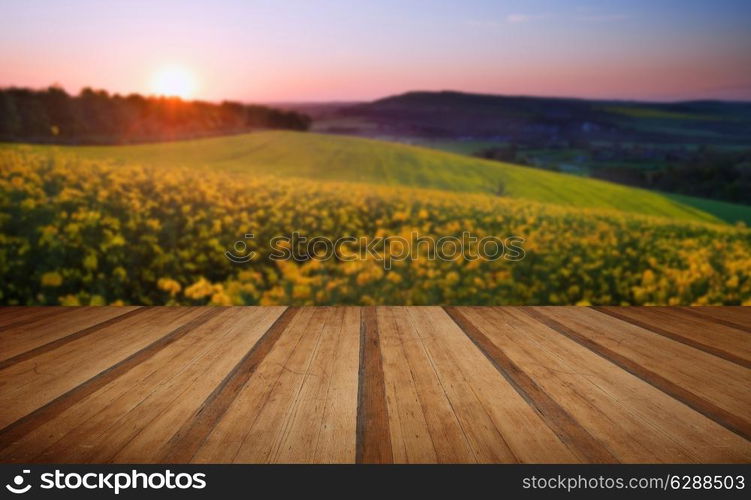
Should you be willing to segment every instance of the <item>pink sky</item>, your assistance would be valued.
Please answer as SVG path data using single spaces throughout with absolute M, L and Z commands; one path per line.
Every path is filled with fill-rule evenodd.
M 194 75 L 196 90 L 194 97 L 212 100 L 279 101 L 366 100 L 411 90 L 458 90 L 490 93 L 663 100 L 706 98 L 751 99 L 751 8 L 748 2 L 671 1 L 659 2 L 612 0 L 591 8 L 572 2 L 541 0 L 496 2 L 477 0 L 453 4 L 412 0 L 357 3 L 336 0 L 242 1 L 123 2 L 6 0 L 0 10 L 0 85 L 43 87 L 57 82 L 73 93 L 86 85 L 118 92 L 152 93 L 154 75 L 166 66 L 178 65 Z

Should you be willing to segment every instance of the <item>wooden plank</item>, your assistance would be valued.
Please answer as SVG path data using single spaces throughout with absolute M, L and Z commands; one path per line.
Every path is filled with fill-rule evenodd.
M 165 345 L 185 334 L 187 329 L 194 326 L 196 321 L 204 321 L 215 313 L 199 308 L 169 308 L 160 310 L 150 310 L 104 329 L 97 342 L 91 343 L 88 338 L 82 338 L 66 344 L 54 350 L 10 366 L 0 372 L 0 445 L 9 436 L 15 436 L 20 432 L 33 428 L 43 421 L 76 403 L 92 392 L 150 357 Z
M 496 344 L 501 346 L 508 357 L 528 374 L 536 384 L 614 455 L 618 461 L 634 463 L 673 462 L 743 462 L 748 460 L 751 452 L 751 444 L 639 378 L 621 369 L 583 346 L 541 323 L 525 313 L 526 308 L 477 308 L 466 313 Z
M 395 458 L 401 461 L 411 461 L 422 454 L 415 446 L 427 447 L 427 439 L 418 440 L 408 434 L 424 427 L 432 438 L 432 446 L 439 461 L 528 462 L 540 461 L 555 462 L 576 462 L 577 458 L 552 431 L 540 417 L 503 377 L 441 308 L 379 308 L 379 320 L 383 343 L 387 388 L 392 387 L 389 403 Z M 407 371 L 406 366 L 414 382 L 415 392 L 399 387 L 409 383 Z M 412 399 L 419 401 L 423 418 L 415 420 L 416 406 Z M 400 413 L 399 420 L 394 420 L 392 407 L 400 412 L 406 402 L 408 411 Z M 448 403 L 453 415 L 447 413 L 444 401 Z M 461 446 L 468 447 L 473 454 L 467 455 Z M 398 445 L 405 449 L 398 455 Z M 450 442 L 438 444 L 442 439 Z M 442 435 L 447 429 L 450 434 Z
M 105 406 L 53 446 L 34 461 L 54 461 L 54 457 L 65 457 L 66 461 L 77 463 L 126 462 L 153 461 L 154 453 L 173 436 L 179 425 L 171 425 L 171 418 L 164 418 L 166 413 L 190 414 L 228 373 L 239 357 L 250 348 L 282 311 L 272 309 L 264 314 L 254 314 L 253 308 L 243 315 L 243 308 L 224 308 L 222 314 L 201 325 L 157 356 L 133 370 L 125 380 L 119 380 L 108 387 L 109 391 L 101 393 L 100 405 L 88 400 L 82 404 L 91 407 Z M 119 397 L 113 399 L 111 393 L 119 393 Z M 150 444 L 144 449 L 144 440 Z
M 285 413 L 282 425 L 283 430 L 270 454 L 269 463 L 351 463 L 355 461 L 357 409 L 360 324 L 360 314 L 356 308 L 334 308 L 330 310 L 313 357 L 308 366 L 301 386 L 293 403 Z
M 119 462 L 130 463 L 142 460 L 167 443 L 180 426 L 172 426 L 174 414 L 190 416 L 240 359 L 256 342 L 278 317 L 282 310 L 275 308 L 256 315 L 257 309 L 232 308 L 194 330 L 178 344 L 162 351 L 153 364 L 158 368 L 145 379 L 124 381 L 122 385 L 131 389 L 114 401 L 104 411 L 96 413 L 95 421 L 81 426 L 58 443 L 58 450 L 50 449 L 49 457 L 65 456 L 70 462 Z
M 466 335 L 453 319 L 440 307 L 406 308 L 411 320 L 411 327 L 418 335 L 426 355 L 455 414 L 475 461 L 486 463 L 530 462 L 541 460 L 552 463 L 562 462 L 567 463 L 579 461 L 576 457 L 516 391 Z M 425 409 L 428 414 L 432 413 L 435 402 L 429 400 Z M 439 431 L 435 436 L 436 443 L 443 439 Z
M 0 452 L 0 457 L 13 457 L 14 461 L 37 462 L 70 462 L 77 463 L 112 461 L 115 453 L 137 434 L 139 438 L 156 435 L 155 441 L 163 445 L 180 425 L 166 429 L 160 425 L 158 412 L 166 407 L 173 409 L 200 405 L 203 399 L 194 397 L 201 389 L 211 391 L 242 354 L 241 347 L 252 345 L 263 332 L 263 324 L 269 324 L 282 311 L 268 308 L 259 314 L 257 308 L 216 308 L 219 313 L 193 329 L 129 371 L 85 398 L 80 403 L 47 422 Z
M 358 402 L 357 437 L 356 462 L 361 463 L 393 463 L 393 457 L 389 426 L 389 417 L 386 396 L 383 369 L 383 362 L 375 307 L 366 307 L 361 309 L 360 351 Z
M 137 306 L 121 307 L 107 306 L 95 307 L 79 307 L 57 308 L 51 313 L 44 314 L 44 312 L 36 314 L 31 323 L 0 327 L 0 360 L 9 358 L 87 328 L 137 309 Z
M 227 463 L 232 462 L 255 463 L 266 463 L 283 429 L 279 423 L 286 409 L 291 405 L 302 382 L 319 340 L 328 312 L 322 308 L 304 308 L 295 316 L 253 375 L 241 389 L 221 419 L 195 454 L 192 461 L 200 463 Z
M 395 307 L 384 310 L 394 316 L 395 332 L 399 334 L 394 348 L 401 349 L 415 383 L 416 392 L 422 408 L 438 463 L 466 463 L 494 461 L 498 460 L 515 461 L 515 457 L 495 426 L 489 413 L 478 398 L 454 361 L 450 343 L 457 338 L 464 338 L 461 334 L 445 339 L 440 333 L 442 329 L 441 320 L 448 319 L 440 308 L 420 309 L 425 314 L 417 314 L 416 308 Z
M 679 309 L 664 307 L 596 307 L 594 309 L 642 328 L 712 354 L 747 368 L 751 368 L 751 336 L 743 331 L 713 322 L 707 319 L 688 314 Z
M 178 429 L 191 419 L 201 405 L 245 353 L 254 346 L 279 318 L 286 308 L 282 307 L 238 307 L 240 316 L 236 323 L 231 324 L 228 334 L 217 340 L 196 363 L 173 379 L 172 383 L 151 394 L 149 400 L 140 405 L 138 412 L 133 412 L 131 419 L 139 422 L 143 421 L 141 408 L 147 404 L 155 409 L 148 412 L 151 414 L 160 413 L 146 424 L 139 424 L 138 431 L 123 449 L 119 451 L 112 461 L 124 463 L 140 463 L 148 461 L 155 461 L 154 451 L 166 445 Z
M 383 363 L 385 393 L 389 418 L 389 427 L 394 463 L 436 463 L 438 459 L 423 405 L 420 400 L 419 390 L 403 345 L 399 319 L 405 328 L 404 320 L 395 316 L 395 308 L 378 307 L 377 312 L 377 333 L 379 337 Z M 419 363 L 416 359 L 412 364 Z
M 40 307 L 34 306 L 0 306 L 0 328 L 4 325 L 9 321 L 13 321 L 14 316 L 24 311 L 31 312 L 30 309 L 40 309 Z
M 0 308 L 0 338 L 6 330 L 17 327 L 27 325 L 32 328 L 38 323 L 46 320 L 52 317 L 60 317 L 69 312 L 74 312 L 79 309 L 75 307 L 55 306 L 33 306 L 9 307 L 8 306 Z
M 704 318 L 710 322 L 720 324 L 747 332 L 751 334 L 751 307 L 745 306 L 694 306 L 690 307 L 680 307 L 681 311 Z
M 0 370 L 12 365 L 58 348 L 63 345 L 78 339 L 101 331 L 142 311 L 140 307 L 92 307 L 74 311 L 61 317 L 57 314 L 51 319 L 45 320 L 45 324 L 32 327 L 17 327 L 0 337 Z
M 322 426 L 318 440 L 314 461 L 318 463 L 351 463 L 356 461 L 359 382 L 361 312 L 359 307 L 347 307 L 344 311 L 344 322 L 341 330 L 330 381 L 327 393 Z
M 467 308 L 446 307 L 446 312 L 489 360 L 498 371 L 519 394 L 537 413 L 546 426 L 571 450 L 572 454 L 583 462 L 602 463 L 611 463 L 617 461 L 616 457 L 598 440 L 591 435 L 582 425 L 554 400 L 516 363 L 504 351 L 499 344 L 506 346 L 513 340 L 508 338 L 501 332 L 488 324 L 481 314 L 487 314 L 489 309 L 479 311 Z M 537 460 L 546 461 L 542 455 Z M 476 325 L 483 325 L 483 330 Z M 506 341 L 501 344 L 501 339 Z
M 526 307 L 526 312 L 556 331 L 565 335 L 637 376 L 746 439 L 751 439 L 751 400 L 748 396 L 748 388 L 751 383 L 751 371 L 738 365 L 631 324 L 590 309 L 578 308 Z
M 0 308 L 0 462 L 132 463 L 231 462 L 271 463 L 432 462 L 442 463 L 499 462 L 751 462 L 751 397 L 751 369 L 745 368 L 748 308 L 653 308 L 642 313 L 630 307 L 626 321 L 590 308 L 505 307 L 501 308 L 428 307 L 330 308 L 33 308 Z
M 315 308 L 312 316 L 287 359 L 271 389 L 270 397 L 265 398 L 262 405 L 258 405 L 248 430 L 233 459 L 234 463 L 269 463 L 273 461 L 288 426 L 292 410 L 305 383 L 310 378 L 313 362 L 319 356 L 327 328 L 334 319 L 332 315 L 333 308 Z M 355 437 L 353 433 L 352 438 L 353 447 Z M 230 418 L 233 414 L 228 412 Z
M 24 317 L 28 318 L 46 310 L 51 312 L 53 309 L 64 310 L 62 306 L 52 306 L 48 307 L 34 306 L 0 306 L 0 332 L 1 334 L 5 326 L 21 319 Z
M 252 376 L 278 341 L 281 335 L 288 327 L 298 314 L 299 308 L 287 308 L 252 348 L 244 356 L 231 371 L 184 423 L 170 440 L 158 451 L 154 455 L 160 462 L 175 463 L 186 463 L 191 460 L 224 415 L 241 390 Z

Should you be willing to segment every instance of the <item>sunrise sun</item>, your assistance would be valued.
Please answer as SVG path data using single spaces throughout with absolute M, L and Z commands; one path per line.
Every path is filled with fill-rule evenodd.
M 151 87 L 151 91 L 155 94 L 164 96 L 177 97 L 185 99 L 192 97 L 196 89 L 196 80 L 193 74 L 185 68 L 178 66 L 165 66 L 156 72 L 152 78 Z

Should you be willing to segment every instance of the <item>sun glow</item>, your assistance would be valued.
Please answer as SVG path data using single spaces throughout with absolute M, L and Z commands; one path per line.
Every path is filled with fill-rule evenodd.
M 154 74 L 151 85 L 152 92 L 158 95 L 173 97 L 179 97 L 185 99 L 189 98 L 193 96 L 197 87 L 194 75 L 189 71 L 182 67 L 176 66 L 169 66 L 161 69 Z

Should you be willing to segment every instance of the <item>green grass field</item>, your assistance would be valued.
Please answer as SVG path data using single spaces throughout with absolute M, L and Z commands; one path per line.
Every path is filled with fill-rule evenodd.
M 704 121 L 721 120 L 724 118 L 716 116 L 703 114 L 675 112 L 654 108 L 638 106 L 608 106 L 601 108 L 605 111 L 634 118 L 673 120 L 693 120 Z
M 720 201 L 683 195 L 679 194 L 665 193 L 665 196 L 685 205 L 689 205 L 695 208 L 711 214 L 729 223 L 734 223 L 740 221 L 744 222 L 746 225 L 751 226 L 751 206 L 741 205 Z
M 689 220 L 715 223 L 730 220 L 731 204 L 699 203 L 653 192 L 596 180 L 474 158 L 418 147 L 360 138 L 320 134 L 270 131 L 242 135 L 187 141 L 127 146 L 32 146 L 4 144 L 2 148 L 29 148 L 42 152 L 60 151 L 93 160 L 112 160 L 126 164 L 140 164 L 154 166 L 184 166 L 262 175 L 276 175 L 288 177 L 433 188 L 451 191 L 494 193 L 501 191 L 505 197 L 532 200 L 566 206 L 611 209 L 634 213 L 668 217 L 677 220 Z

